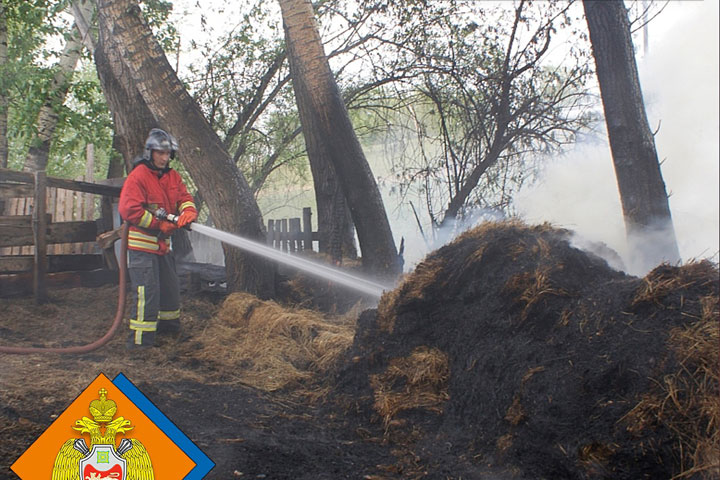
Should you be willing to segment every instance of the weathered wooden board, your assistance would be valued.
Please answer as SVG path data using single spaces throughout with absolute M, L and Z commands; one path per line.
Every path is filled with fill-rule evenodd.
M 47 210 L 55 213 L 55 222 L 65 221 L 62 215 L 62 211 L 58 211 L 56 207 L 59 189 L 55 188 L 49 188 L 47 194 Z M 54 254 L 59 254 L 63 253 L 61 246 L 56 244 L 51 244 L 49 249 L 49 253 Z
M 83 272 L 69 272 L 53 273 L 47 274 L 46 286 L 48 290 L 65 288 L 88 287 L 96 287 L 109 284 L 117 284 L 118 280 L 118 273 L 104 269 L 100 269 Z M 32 272 L 12 275 L 0 275 L 0 297 L 5 298 L 19 296 L 28 296 L 33 294 L 33 277 Z M 78 302 L 83 301 L 79 297 Z
M 106 185 L 51 177 L 47 177 L 47 186 L 70 190 L 109 196 L 114 197 L 119 197 L 121 188 L 116 186 Z M 20 182 L 34 185 L 34 176 L 32 173 L 16 171 L 7 169 L 0 168 L 0 181 Z
M 0 198 L 30 197 L 33 195 L 34 188 L 32 185 L 4 182 L 0 182 Z
M 104 267 L 103 257 L 99 254 L 76 254 L 72 255 L 48 255 L 48 272 L 75 271 L 86 271 L 98 269 Z M 32 271 L 34 263 L 34 256 L 24 255 L 22 256 L 10 256 L 0 257 L 0 273 L 19 273 Z
M 47 255 L 47 251 L 48 239 L 46 233 L 48 226 L 46 219 L 47 185 L 46 183 L 47 179 L 45 171 L 39 171 L 34 173 L 35 183 L 33 218 L 32 223 L 34 249 L 33 287 L 35 298 L 35 303 L 39 305 L 43 303 L 47 300 L 47 280 L 46 275 L 48 270 Z
M 10 216 L 0 216 L 0 227 L 13 226 L 31 226 L 32 215 L 14 215 Z M 46 221 L 51 224 L 52 221 L 52 215 L 48 213 L 46 216 Z
M 72 222 L 59 222 L 49 224 L 47 229 L 48 233 L 47 244 L 79 242 L 91 242 L 95 241 L 98 231 L 96 221 L 74 221 Z M 25 246 L 34 244 L 32 230 L 31 226 L 13 225 L 4 226 L 0 232 L 0 247 L 13 246 Z

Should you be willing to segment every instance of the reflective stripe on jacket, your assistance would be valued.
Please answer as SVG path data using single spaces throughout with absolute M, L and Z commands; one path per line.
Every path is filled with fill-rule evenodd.
M 124 183 L 121 191 L 118 209 L 122 218 L 130 223 L 128 238 L 128 248 L 162 255 L 169 251 L 169 239 L 159 238 L 160 232 L 160 221 L 151 213 L 159 208 L 163 208 L 169 213 L 176 215 L 187 209 L 196 210 L 193 199 L 187 190 L 180 176 L 175 170 L 167 169 L 163 171 L 151 169 L 146 163 L 140 162 L 130 173 Z

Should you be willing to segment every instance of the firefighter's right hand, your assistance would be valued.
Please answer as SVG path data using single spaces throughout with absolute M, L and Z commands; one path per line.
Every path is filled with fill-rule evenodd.
M 177 225 L 169 221 L 161 221 L 160 224 L 160 229 L 165 236 L 168 237 L 178 228 Z

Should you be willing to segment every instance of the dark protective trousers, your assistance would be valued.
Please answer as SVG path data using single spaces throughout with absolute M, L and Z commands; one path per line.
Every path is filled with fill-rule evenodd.
M 158 330 L 179 330 L 179 309 L 180 305 L 179 290 L 179 283 L 173 254 L 158 255 L 134 250 L 128 250 L 128 269 L 130 276 L 133 296 L 132 300 L 129 326 L 131 333 L 129 341 L 131 345 L 144 346 L 153 345 Z

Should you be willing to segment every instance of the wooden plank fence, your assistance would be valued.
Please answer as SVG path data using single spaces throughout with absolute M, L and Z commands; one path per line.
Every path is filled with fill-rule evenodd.
M 69 222 L 79 222 L 97 219 L 97 207 L 92 194 L 51 187 L 47 189 L 46 202 L 46 210 L 48 217 L 48 223 Z M 9 220 L 5 222 L 15 222 L 27 224 L 34 210 L 34 198 L 30 197 L 6 199 L 4 211 L 0 213 L 3 216 L 10 217 L 16 220 Z M 92 242 L 59 243 L 49 243 L 47 253 L 56 255 L 67 254 L 85 254 L 100 253 L 93 237 Z M 0 251 L 0 256 L 25 255 L 34 255 L 35 247 L 31 239 L 24 244 L 15 243 L 16 246 L 2 247 Z
M 96 241 L 98 234 L 112 229 L 112 197 L 119 197 L 121 187 L 47 177 L 44 171 L 32 173 L 14 171 L 0 168 L 0 269 L 1 274 L 0 295 L 19 291 L 31 272 L 33 288 L 37 301 L 42 301 L 45 296 L 46 278 L 48 272 L 88 269 L 102 267 L 102 251 Z
M 318 232 L 313 232 L 311 220 L 312 212 L 308 206 L 303 209 L 303 217 L 302 218 L 269 219 L 267 227 L 267 237 L 266 241 L 267 245 L 282 251 L 292 253 L 306 251 L 313 251 L 313 242 L 319 240 Z

